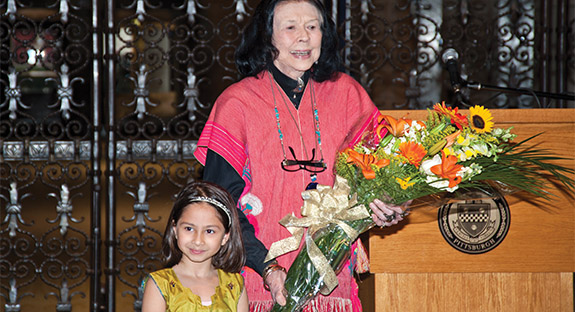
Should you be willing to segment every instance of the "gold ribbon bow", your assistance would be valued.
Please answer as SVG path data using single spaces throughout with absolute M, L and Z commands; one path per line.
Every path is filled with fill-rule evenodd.
M 301 209 L 302 218 L 298 219 L 292 214 L 287 215 L 279 221 L 292 235 L 292 236 L 273 243 L 266 257 L 266 262 L 279 256 L 298 249 L 304 232 L 304 228 L 308 228 L 305 238 L 306 249 L 310 259 L 322 278 L 324 283 L 321 293 L 325 295 L 329 294 L 338 284 L 337 276 L 325 256 L 313 240 L 312 235 L 320 229 L 324 228 L 331 224 L 335 224 L 345 232 L 348 237 L 348 243 L 354 241 L 360 233 L 347 224 L 346 221 L 352 221 L 367 218 L 370 214 L 364 205 L 357 205 L 357 200 L 355 194 L 349 199 L 350 188 L 346 179 L 336 175 L 335 182 L 333 188 L 325 185 L 318 185 L 316 189 L 302 192 L 304 203 Z

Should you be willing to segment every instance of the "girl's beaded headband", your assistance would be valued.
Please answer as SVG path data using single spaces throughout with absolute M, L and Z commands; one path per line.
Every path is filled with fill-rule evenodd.
M 232 219 L 231 214 L 231 212 L 225 205 L 218 201 L 214 199 L 207 197 L 201 196 L 197 196 L 199 197 L 192 197 L 190 198 L 190 202 L 206 202 L 211 204 L 219 208 L 225 212 L 228 217 L 229 222 L 229 226 L 231 226 Z

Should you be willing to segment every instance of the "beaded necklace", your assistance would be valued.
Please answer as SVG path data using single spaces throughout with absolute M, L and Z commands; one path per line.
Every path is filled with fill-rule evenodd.
M 298 131 L 304 149 L 305 157 L 308 158 L 307 148 L 303 139 L 303 135 L 300 128 L 287 103 L 284 97 L 281 93 L 280 88 L 276 81 L 272 77 L 272 73 L 268 71 L 274 104 L 274 110 L 276 118 L 276 122 L 280 141 L 284 158 L 282 162 L 282 168 L 287 171 L 291 171 L 285 168 L 284 165 L 290 163 L 300 166 L 295 171 L 303 169 L 313 173 L 310 176 L 311 182 L 306 189 L 315 188 L 317 177 L 317 173 L 324 171 L 327 167 L 324 162 L 323 152 L 321 144 L 321 135 L 319 117 L 317 106 L 315 99 L 315 92 L 313 84 L 313 79 L 309 79 L 310 87 L 310 93 L 312 105 L 316 142 L 317 140 L 316 147 L 318 147 L 320 152 L 320 161 L 314 161 L 315 153 L 315 149 L 312 149 L 312 158 L 308 161 L 288 161 L 283 140 L 284 136 L 281 127 L 280 117 L 275 94 L 274 82 L 283 101 Z M 295 154 L 290 146 L 290 148 L 295 160 Z

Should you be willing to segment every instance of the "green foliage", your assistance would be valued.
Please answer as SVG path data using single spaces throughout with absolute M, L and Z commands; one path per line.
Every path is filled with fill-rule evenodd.
M 535 148 L 533 146 L 525 147 L 524 144 L 540 134 L 538 134 L 516 144 L 508 144 L 496 158 L 480 157 L 462 163 L 465 164 L 472 162 L 482 167 L 482 172 L 470 179 L 472 181 L 493 180 L 514 189 L 526 191 L 540 197 L 546 199 L 550 199 L 550 194 L 549 189 L 551 185 L 551 180 L 555 179 L 566 187 L 569 192 L 575 193 L 575 181 L 568 176 L 575 174 L 575 169 L 557 165 L 551 162 L 565 159 L 552 155 L 549 151 Z
M 438 142 L 442 140 L 446 137 L 452 134 L 457 131 L 457 128 L 450 124 L 451 125 L 447 125 L 442 129 L 438 131 L 430 131 L 427 136 L 425 136 L 421 143 L 427 151 L 428 150 Z M 436 128 L 430 128 L 433 129 L 437 129 L 437 125 Z
M 428 115 L 427 119 L 426 124 L 429 129 L 433 129 L 437 127 L 437 126 L 441 124 L 445 124 L 442 120 L 442 119 L 439 113 L 435 112 L 435 111 L 428 108 L 427 111 L 428 111 Z

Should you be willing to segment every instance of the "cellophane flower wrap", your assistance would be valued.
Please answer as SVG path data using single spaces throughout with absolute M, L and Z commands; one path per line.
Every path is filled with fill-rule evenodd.
M 495 128 L 491 112 L 481 106 L 471 107 L 467 116 L 441 102 L 428 111 L 427 120 L 413 120 L 381 115 L 373 131 L 366 132 L 360 142 L 341 151 L 336 161 L 336 180 L 333 187 L 319 185 L 317 189 L 303 192 L 304 201 L 301 220 L 290 214 L 280 221 L 294 236 L 272 244 L 268 259 L 297 249 L 303 237 L 304 245 L 288 271 L 285 286 L 289 294 L 286 306 L 273 305 L 273 311 L 300 311 L 319 293 L 327 296 L 337 285 L 336 275 L 349 257 L 351 244 L 358 235 L 374 226 L 368 204 L 377 198 L 396 206 L 414 200 L 420 203 L 442 205 L 446 199 L 457 199 L 460 191 L 468 189 L 490 189 L 502 194 L 519 191 L 526 191 L 546 200 L 552 195 L 548 190 L 552 182 L 559 182 L 571 193 L 575 193 L 574 169 L 556 165 L 554 161 L 564 159 L 527 144 L 533 137 L 514 143 L 515 136 L 510 129 Z M 417 205 L 412 202 L 411 209 Z

